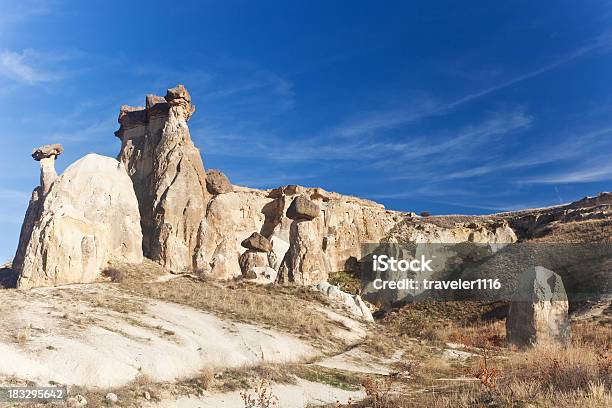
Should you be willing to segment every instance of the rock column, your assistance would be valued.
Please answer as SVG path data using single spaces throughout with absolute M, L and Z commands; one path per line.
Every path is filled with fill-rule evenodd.
M 21 229 L 18 247 L 13 262 L 13 269 L 19 274 L 23 268 L 23 264 L 25 252 L 31 237 L 33 228 L 40 217 L 44 199 L 54 182 L 58 176 L 55 169 L 55 159 L 63 153 L 63 147 L 59 144 L 42 145 L 32 151 L 32 158 L 40 163 L 40 185 L 33 190 L 31 197 Z
M 316 204 L 304 196 L 298 196 L 293 200 L 286 213 L 287 217 L 293 220 L 290 229 L 289 236 L 290 246 L 279 269 L 278 282 L 283 283 L 294 283 L 300 285 L 315 285 L 327 281 L 329 273 L 322 247 L 322 239 L 318 233 L 318 228 L 313 220 L 319 216 L 320 210 Z
M 530 268 L 520 276 L 518 287 L 512 298 L 506 323 L 507 337 L 508 343 L 521 347 L 554 343 L 565 345 L 570 342 L 570 328 L 568 316 L 568 300 L 561 277 L 554 272 L 540 266 Z

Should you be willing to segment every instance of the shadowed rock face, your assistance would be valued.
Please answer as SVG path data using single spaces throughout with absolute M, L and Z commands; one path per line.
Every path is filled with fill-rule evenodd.
M 521 347 L 551 343 L 568 344 L 570 340 L 570 329 L 568 315 L 568 300 L 561 277 L 554 272 L 540 266 L 529 268 L 520 278 L 519 285 L 512 299 L 506 324 L 508 342 Z
M 123 141 L 118 159 L 125 165 L 133 182 L 140 209 L 143 234 L 143 249 L 146 256 L 172 271 L 179 272 L 201 268 L 199 261 L 204 258 L 198 254 L 202 248 L 206 226 L 204 222 L 209 196 L 206 187 L 206 175 L 200 153 L 191 140 L 187 122 L 196 109 L 191 104 L 191 97 L 183 85 L 168 90 L 164 98 L 152 95 L 147 96 L 145 109 L 122 106 L 119 117 L 120 128 L 115 134 Z

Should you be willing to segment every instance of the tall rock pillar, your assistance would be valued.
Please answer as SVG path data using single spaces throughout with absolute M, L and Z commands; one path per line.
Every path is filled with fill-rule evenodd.
M 193 144 L 187 123 L 195 110 L 189 94 L 182 84 L 168 90 L 165 97 L 147 95 L 145 107 L 121 106 L 119 118 L 120 128 L 116 133 L 123 143 L 117 159 L 125 165 L 133 182 L 139 204 L 143 237 L 143 249 L 145 256 L 174 272 L 190 271 L 199 268 L 199 254 L 206 228 L 205 216 L 209 195 L 206 188 L 206 176 L 200 152 Z
M 55 167 L 55 161 L 57 157 L 63 153 L 63 147 L 59 144 L 51 144 L 42 146 L 32 151 L 32 158 L 40 163 L 40 185 L 33 190 L 31 197 L 21 229 L 18 247 L 13 262 L 13 268 L 16 272 L 20 273 L 23 267 L 25 252 L 31 237 L 34 226 L 40 217 L 44 198 L 49 191 L 51 186 L 58 176 Z

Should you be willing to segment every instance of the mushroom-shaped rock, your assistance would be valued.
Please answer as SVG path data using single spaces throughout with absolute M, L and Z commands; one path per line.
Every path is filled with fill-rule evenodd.
M 59 144 L 48 144 L 40 147 L 33 150 L 32 156 L 35 160 L 40 162 L 40 186 L 41 186 L 43 195 L 47 194 L 53 183 L 57 178 L 57 175 L 54 164 L 56 157 L 63 153 L 63 147 Z
M 285 255 L 279 268 L 278 282 L 285 284 L 292 283 L 300 285 L 315 285 L 328 280 L 329 269 L 322 248 L 322 241 L 317 231 L 316 223 L 305 220 L 296 220 L 291 223 L 289 239 L 290 246 Z
M 570 340 L 570 329 L 568 315 L 568 300 L 561 277 L 552 271 L 540 266 L 530 268 L 521 275 L 518 286 L 512 298 L 506 323 L 507 337 L 509 343 L 520 347 L 534 345 L 551 343 L 568 344 Z
M 142 260 L 142 237 L 138 204 L 130 179 L 123 165 L 113 158 L 90 154 L 69 166 L 55 182 L 52 189 L 45 197 L 39 218 L 33 228 L 23 256 L 23 262 L 18 269 L 19 276 L 18 287 L 25 288 L 73 283 L 88 283 L 96 280 L 111 261 L 139 264 Z
M 203 253 L 206 225 L 204 220 L 210 195 L 206 188 L 206 175 L 201 155 L 191 139 L 187 122 L 193 111 L 189 94 L 183 85 L 168 90 L 164 98 L 153 95 L 146 96 L 146 106 L 141 108 L 122 107 L 119 119 L 121 126 L 116 134 L 122 142 L 118 160 L 123 163 L 131 179 L 139 203 L 143 236 L 143 250 L 146 257 L 174 272 L 197 271 L 210 271 L 213 252 Z M 220 277 L 224 274 L 222 265 L 227 265 L 220 253 L 215 263 Z M 239 273 L 237 257 L 226 270 Z
M 186 121 L 190 118 L 195 111 L 195 107 L 191 103 L 191 97 L 189 93 L 183 85 L 179 83 L 176 87 L 168 89 L 165 98 L 170 107 L 178 107 L 183 109 L 184 114 Z
M 311 220 L 318 217 L 320 211 L 319 206 L 307 198 L 303 196 L 297 196 L 292 202 L 286 212 L 287 217 L 293 220 Z
M 220 171 L 215 169 L 210 169 L 206 171 L 206 185 L 208 192 L 214 195 L 228 193 L 233 191 L 233 187 L 231 183 L 226 175 Z
M 261 252 L 268 253 L 272 251 L 272 243 L 265 237 L 258 232 L 254 232 L 253 234 L 241 242 L 241 245 L 245 248 L 256 251 Z
M 46 158 L 55 158 L 63 153 L 63 147 L 59 144 L 47 144 L 49 145 L 44 145 L 37 148 L 32 151 L 32 156 L 36 161 L 40 161 Z

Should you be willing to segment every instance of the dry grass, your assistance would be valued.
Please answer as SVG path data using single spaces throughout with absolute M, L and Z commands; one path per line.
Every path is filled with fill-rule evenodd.
M 242 282 L 230 283 L 210 282 L 187 277 L 178 277 L 167 282 L 141 283 L 128 281 L 121 284 L 122 289 L 147 297 L 182 304 L 207 311 L 232 320 L 248 323 L 254 323 L 276 329 L 281 329 L 311 341 L 319 342 L 329 347 L 338 347 L 332 334 L 338 324 L 314 309 L 313 302 L 325 302 L 326 300 L 317 293 L 306 288 L 286 287 L 277 287 L 271 288 Z
M 469 347 L 492 349 L 503 347 L 506 341 L 505 325 L 503 321 L 497 321 L 481 324 L 476 324 L 465 326 L 459 326 L 455 324 L 451 324 L 441 327 L 428 329 L 421 332 L 421 336 L 431 341 L 439 343 L 446 343 L 450 342 L 463 344 Z

